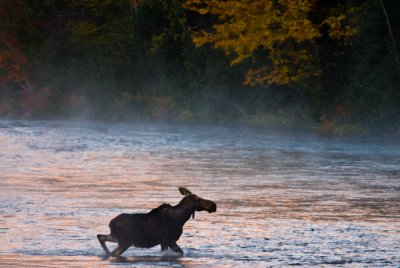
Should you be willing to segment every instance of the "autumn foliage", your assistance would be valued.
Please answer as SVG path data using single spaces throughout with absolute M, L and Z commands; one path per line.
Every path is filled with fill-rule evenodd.
M 21 49 L 21 45 L 16 30 L 18 23 L 15 17 L 19 14 L 10 14 L 11 9 L 21 9 L 21 1 L 15 1 L 14 4 L 10 1 L 6 0 L 0 2 L 0 76 L 0 87 L 10 82 L 19 82 L 27 80 L 28 76 L 24 69 L 24 65 L 27 63 L 27 59 Z
M 23 67 L 27 61 L 26 57 L 22 54 L 20 49 L 16 40 L 11 40 L 6 38 L 2 38 L 2 50 L 0 50 L 0 87 L 10 82 L 19 82 L 26 81 L 28 78 L 27 74 L 24 72 Z
M 64 117 L 81 115 L 112 120 L 135 119 L 169 120 L 183 122 L 223 123 L 234 122 L 259 126 L 296 127 L 311 127 L 326 135 L 330 133 L 341 135 L 347 132 L 361 132 L 374 126 L 377 130 L 387 128 L 396 131 L 400 128 L 400 70 L 398 65 L 400 20 L 395 12 L 400 8 L 399 0 L 343 0 L 333 1 L 311 0 L 109 0 L 34 1 L 17 0 L 1 0 L 0 5 L 0 116 L 27 117 Z
M 354 37 L 358 31 L 357 27 L 349 22 L 350 10 L 344 10 L 345 13 L 335 14 L 335 9 L 330 10 L 317 19 L 313 14 L 320 11 L 315 7 L 316 0 L 270 0 L 240 1 L 186 0 L 183 7 L 205 16 L 209 15 L 218 17 L 218 22 L 212 25 L 212 29 L 201 29 L 194 31 L 193 39 L 196 44 L 200 46 L 211 42 L 215 48 L 222 49 L 225 53 L 235 55 L 231 64 L 237 64 L 249 59 L 257 58 L 257 51 L 263 50 L 267 52 L 263 66 L 256 69 L 252 69 L 247 73 L 246 84 L 288 84 L 303 78 L 322 74 L 322 69 L 315 64 L 316 41 L 324 36 L 323 30 L 324 26 L 328 26 L 327 36 L 334 40 Z

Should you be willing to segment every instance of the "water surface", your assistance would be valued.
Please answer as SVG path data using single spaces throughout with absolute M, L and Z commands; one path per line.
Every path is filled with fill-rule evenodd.
M 268 131 L 215 127 L 173 126 L 137 123 L 111 124 L 86 122 L 0 121 L 0 266 L 39 267 L 284 267 L 295 265 L 325 267 L 400 267 L 400 145 L 398 140 L 378 139 L 322 139 L 306 133 L 285 134 Z M 215 201 L 219 206 L 216 214 L 199 213 L 185 225 L 184 233 L 178 243 L 185 252 L 185 257 L 161 256 L 159 247 L 148 249 L 129 248 L 121 259 L 105 258 L 96 237 L 97 233 L 108 233 L 109 220 L 121 213 L 146 212 L 164 202 L 175 204 L 181 199 L 177 186 L 184 186 L 200 196 Z

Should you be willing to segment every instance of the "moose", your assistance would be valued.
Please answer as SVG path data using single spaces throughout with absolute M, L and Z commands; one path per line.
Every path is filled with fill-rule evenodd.
M 118 257 L 132 245 L 139 248 L 150 248 L 160 244 L 162 252 L 169 248 L 174 252 L 182 256 L 183 252 L 176 242 L 180 237 L 183 231 L 183 226 L 190 218 L 195 216 L 195 211 L 208 211 L 209 213 L 216 212 L 217 207 L 215 202 L 201 198 L 191 192 L 183 187 L 179 187 L 179 191 L 184 197 L 177 205 L 173 206 L 169 204 L 163 204 L 147 213 L 127 214 L 121 214 L 110 221 L 109 227 L 111 233 L 107 235 L 98 234 L 97 237 L 103 249 L 108 256 Z M 110 253 L 105 243 L 106 241 L 111 242 L 118 243 L 117 247 Z

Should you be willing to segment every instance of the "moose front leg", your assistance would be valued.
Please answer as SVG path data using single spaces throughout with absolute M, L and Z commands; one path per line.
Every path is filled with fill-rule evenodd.
M 161 243 L 161 252 L 163 252 L 167 250 L 168 248 L 168 244 Z
M 181 257 L 182 255 L 183 257 L 183 250 L 179 247 L 175 241 L 173 241 L 169 243 L 169 247 L 175 252 L 179 253 Z
M 107 255 L 110 255 L 110 252 L 107 247 L 105 243 L 106 241 L 118 243 L 118 240 L 114 238 L 110 235 L 104 235 L 98 234 L 97 237 L 103 249 Z

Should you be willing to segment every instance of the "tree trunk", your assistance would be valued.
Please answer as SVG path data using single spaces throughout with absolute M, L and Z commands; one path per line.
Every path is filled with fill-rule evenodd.
M 386 10 L 383 0 L 379 0 L 379 2 L 381 6 L 386 19 L 387 26 L 388 30 L 391 40 L 393 52 L 397 68 L 397 69 L 400 75 L 400 63 L 399 56 L 398 56 L 396 43 L 393 35 L 389 17 Z

